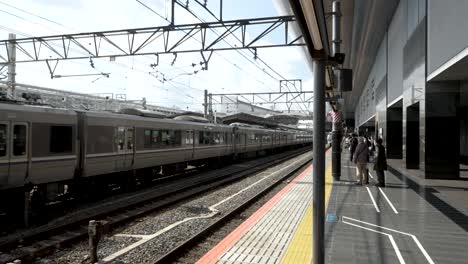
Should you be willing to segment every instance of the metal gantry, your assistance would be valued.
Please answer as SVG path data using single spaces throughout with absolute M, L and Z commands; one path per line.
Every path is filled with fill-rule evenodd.
M 262 105 L 265 104 L 287 104 L 289 110 L 293 103 L 309 103 L 313 102 L 313 91 L 300 91 L 296 92 L 269 92 L 247 93 L 236 93 L 214 94 L 209 94 L 209 96 L 214 97 L 229 98 L 229 96 L 238 97 L 246 101 L 245 102 L 253 105 L 258 104 Z M 212 99 L 217 102 L 212 104 L 222 104 L 226 105 L 231 104 L 236 104 L 236 102 L 224 102 L 221 100 Z
M 209 93 L 205 89 L 205 115 L 210 117 L 213 110 L 213 106 L 217 105 L 224 106 L 244 104 L 249 104 L 253 106 L 263 105 L 271 105 L 275 106 L 279 104 L 286 104 L 289 113 L 293 104 L 305 104 L 307 105 L 313 102 L 313 91 L 305 91 L 301 90 L 296 91 L 264 92 L 240 93 Z
M 10 63 L 9 44 L 15 44 L 17 51 L 16 63 L 58 60 L 81 59 L 145 55 L 170 54 L 193 52 L 208 52 L 226 50 L 250 49 L 305 45 L 302 35 L 290 39 L 290 23 L 295 23 L 295 16 L 281 16 L 277 17 L 271 17 L 200 23 L 117 30 L 85 33 L 71 34 L 3 40 L 0 41 L 0 64 Z M 278 28 L 282 28 L 284 35 L 282 39 L 278 39 L 276 43 L 266 44 L 260 41 Z M 238 36 L 239 41 L 233 45 L 227 46 L 219 43 L 232 35 Z M 219 36 L 209 30 L 218 29 L 222 32 Z M 265 26 L 264 30 L 258 33 L 258 26 Z M 188 45 L 184 45 L 189 40 L 195 40 Z

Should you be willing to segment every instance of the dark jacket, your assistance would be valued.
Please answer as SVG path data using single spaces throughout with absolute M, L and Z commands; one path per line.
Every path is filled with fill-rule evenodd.
M 376 145 L 376 154 L 374 162 L 374 170 L 379 171 L 387 170 L 387 163 L 385 151 L 385 147 L 382 145 Z
M 362 142 L 364 143 L 359 143 L 358 146 L 357 146 L 353 156 L 353 162 L 356 163 L 367 163 L 368 161 L 369 150 L 366 143 Z
M 350 147 L 350 152 L 353 153 L 355 152 L 353 151 L 355 151 L 358 144 L 358 139 L 355 137 L 354 136 L 351 140 Z

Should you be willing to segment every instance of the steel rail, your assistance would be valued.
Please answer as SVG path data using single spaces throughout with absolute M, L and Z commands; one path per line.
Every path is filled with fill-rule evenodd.
M 310 158 L 305 160 L 302 164 L 297 165 L 293 170 L 287 173 L 278 179 L 278 180 L 266 187 L 251 198 L 247 200 L 240 205 L 234 208 L 214 222 L 193 236 L 179 244 L 169 252 L 154 262 L 155 264 L 164 263 L 170 263 L 176 260 L 188 249 L 192 247 L 212 232 L 223 226 L 226 222 L 246 209 L 257 201 L 281 183 L 286 179 L 294 174 L 299 171 L 304 169 L 311 164 L 312 158 L 310 155 Z

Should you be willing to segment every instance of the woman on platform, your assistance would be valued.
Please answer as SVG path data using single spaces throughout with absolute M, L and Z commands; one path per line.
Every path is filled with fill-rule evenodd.
M 382 144 L 383 140 L 379 137 L 376 141 L 377 145 L 376 146 L 376 154 L 374 162 L 374 169 L 376 172 L 378 181 L 379 182 L 375 185 L 381 187 L 385 187 L 385 175 L 384 171 L 387 170 L 387 163 L 386 159 L 385 148 Z
M 368 182 L 367 164 L 368 160 L 369 150 L 367 143 L 365 142 L 363 137 L 359 137 L 358 140 L 358 144 L 354 153 L 353 157 L 353 161 L 356 165 L 357 175 L 358 180 L 357 183 L 358 185 L 367 184 Z

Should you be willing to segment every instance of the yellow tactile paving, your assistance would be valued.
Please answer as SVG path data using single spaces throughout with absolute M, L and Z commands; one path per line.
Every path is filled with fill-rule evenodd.
M 313 221 L 312 214 L 313 208 L 312 203 L 309 203 L 304 217 L 301 221 L 297 230 L 293 237 L 291 242 L 282 258 L 281 263 L 289 264 L 308 263 L 312 263 L 312 229 Z M 326 186 L 325 187 L 325 208 L 327 208 L 331 192 L 332 185 L 333 179 L 331 173 L 331 166 L 328 166 L 325 177 Z

